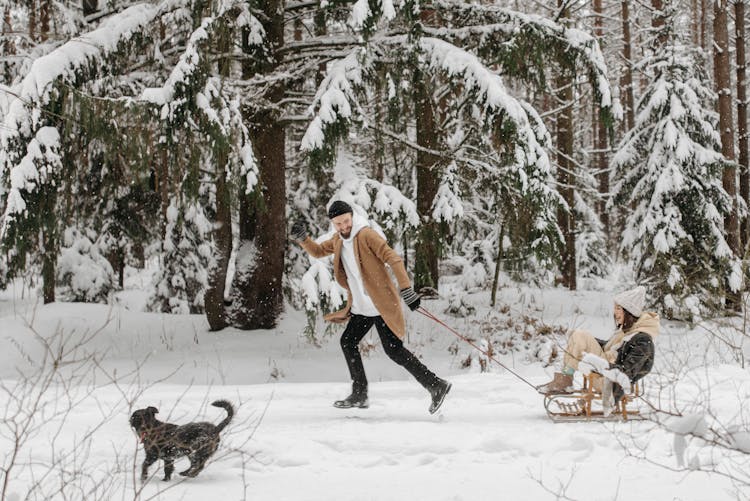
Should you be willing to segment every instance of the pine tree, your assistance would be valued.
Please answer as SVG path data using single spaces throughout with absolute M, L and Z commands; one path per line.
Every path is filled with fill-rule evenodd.
M 233 203 L 225 188 L 218 192 L 222 198 L 217 204 L 215 187 L 227 182 L 251 194 L 258 179 L 238 96 L 241 91 L 212 76 L 216 62 L 212 54 L 225 34 L 239 38 L 241 30 L 257 34 L 260 26 L 244 2 L 221 4 L 212 10 L 203 2 L 180 1 L 134 6 L 101 21 L 99 27 L 55 49 L 47 58 L 40 58 L 13 90 L 21 97 L 8 105 L 2 135 L 3 153 L 0 176 L 7 191 L 3 204 L 2 243 L 13 257 L 7 265 L 10 278 L 22 268 L 26 257 L 43 256 L 46 298 L 54 292 L 54 270 L 58 235 L 72 219 L 101 232 L 97 239 L 121 276 L 125 261 L 139 257 L 154 239 L 179 242 L 179 254 L 164 246 L 160 255 L 167 271 L 185 266 L 198 266 L 182 270 L 189 307 L 199 312 L 206 280 L 200 280 L 201 286 L 189 285 L 191 277 L 203 277 L 210 262 L 205 259 L 202 246 L 214 238 L 204 228 L 223 229 L 227 224 L 193 226 L 200 220 L 195 211 L 213 217 L 221 212 L 215 207 Z M 24 156 L 37 131 L 51 125 L 65 138 L 63 151 L 59 151 L 61 176 L 54 183 L 24 168 Z M 41 232 L 46 244 L 34 240 L 43 221 L 51 229 Z M 159 197 L 162 218 L 157 217 L 151 194 Z M 161 297 L 152 304 L 165 304 L 170 297 Z M 231 50 L 221 53 L 224 61 L 232 57 Z M 157 288 L 167 294 L 174 294 L 167 286 Z M 66 66 L 51 62 L 67 61 Z M 39 199 L 47 205 L 35 205 Z
M 674 42 L 657 50 L 646 68 L 653 77 L 639 102 L 635 126 L 618 146 L 612 162 L 618 180 L 614 190 L 617 202 L 627 211 L 632 206 L 621 241 L 621 249 L 635 271 L 636 281 L 649 284 L 649 291 L 667 317 L 694 319 L 708 314 L 721 305 L 725 288 L 737 291 L 741 283 L 741 268 L 723 234 L 723 218 L 732 211 L 732 201 L 722 186 L 721 173 L 728 163 L 721 153 L 720 138 L 716 130 L 718 116 L 712 109 L 715 100 L 700 52 Z
M 144 26 L 159 10 L 148 6 L 136 6 L 122 14 L 121 18 L 90 34 L 86 44 L 79 41 L 68 42 L 36 60 L 25 77 L 14 86 L 12 91 L 18 98 L 10 101 L 4 112 L 4 126 L 0 131 L 0 180 L 4 187 L 4 210 L 0 228 L 0 239 L 10 258 L 7 264 L 8 279 L 14 277 L 29 264 L 41 262 L 44 302 L 54 301 L 55 271 L 60 245 L 60 238 L 74 211 L 73 195 L 77 193 L 77 162 L 82 154 L 78 148 L 82 143 L 78 115 L 79 105 L 78 94 L 71 89 L 95 76 L 101 63 L 111 63 L 116 68 L 121 57 L 144 39 L 133 32 Z M 68 63 L 60 66 L 60 60 Z
M 124 263 L 141 260 L 144 248 L 161 262 L 153 304 L 163 311 L 198 311 L 201 295 L 212 330 L 232 324 L 245 328 L 272 327 L 281 311 L 283 290 L 304 271 L 296 262 L 284 268 L 287 211 L 305 214 L 312 226 L 324 231 L 326 203 L 336 196 L 346 198 L 378 220 L 390 242 L 408 257 L 418 245 L 414 230 L 424 218 L 430 225 L 437 248 L 424 263 L 435 281 L 435 256 L 467 252 L 491 267 L 502 221 L 507 225 L 501 245 L 519 269 L 552 266 L 561 235 L 553 213 L 560 199 L 550 187 L 549 133 L 533 105 L 535 93 L 546 87 L 551 60 L 593 83 L 593 94 L 606 119 L 612 106 L 602 56 L 594 38 L 546 19 L 492 6 L 439 1 L 432 6 L 436 22 L 426 22 L 417 2 L 338 1 L 321 3 L 167 1 L 138 5 L 78 22 L 79 38 L 49 48 L 54 51 L 22 70 L 11 89 L 21 97 L 3 108 L 0 202 L 3 207 L 2 246 L 11 258 L 7 265 L 9 278 L 23 269 L 23 260 L 46 264 L 46 276 L 53 277 L 61 233 L 70 228 L 96 229 L 89 239 L 106 253 L 121 282 Z M 56 130 L 61 140 L 30 153 L 29 147 L 47 127 Z M 37 170 L 53 166 L 59 181 L 52 183 L 24 168 L 29 154 Z M 415 137 L 419 107 L 433 110 L 433 124 Z M 225 285 L 233 268 L 232 308 L 225 309 Z M 41 36 L 39 18 L 34 18 L 35 39 Z M 54 32 L 54 8 L 45 33 Z M 209 245 L 216 259 L 206 259 L 204 244 Z M 294 39 L 284 23 L 293 17 Z M 26 10 L 35 14 L 40 2 L 32 2 Z
M 56 270 L 57 278 L 56 285 L 62 288 L 65 299 L 78 302 L 108 302 L 109 294 L 117 288 L 117 278 L 111 265 L 103 253 L 95 231 L 89 228 L 82 228 L 68 227 L 62 235 L 60 255 Z
M 183 314 L 204 312 L 204 297 L 208 284 L 208 272 L 214 254 L 210 237 L 211 226 L 202 209 L 200 204 L 193 204 L 184 212 L 177 208 L 185 205 L 175 202 L 169 205 L 166 234 L 163 244 L 165 252 L 162 265 L 154 278 L 155 290 L 150 300 L 149 310 L 155 311 Z
M 398 133 L 387 122 L 387 136 L 399 141 L 416 155 L 429 153 L 433 179 L 439 180 L 452 161 L 456 162 L 468 196 L 474 188 L 504 195 L 481 197 L 481 205 L 473 204 L 465 213 L 478 214 L 466 225 L 481 229 L 481 239 L 497 239 L 496 226 L 477 219 L 506 219 L 501 207 L 507 208 L 509 224 L 518 224 L 519 231 L 507 233 L 529 238 L 519 243 L 518 255 L 529 256 L 528 247 L 550 253 L 541 260 L 554 256 L 560 229 L 549 215 L 549 204 L 561 200 L 545 187 L 549 182 L 549 160 L 546 153 L 548 134 L 541 120 L 529 106 L 508 92 L 501 78 L 488 68 L 496 65 L 506 75 L 532 87 L 545 87 L 550 58 L 572 69 L 577 68 L 594 82 L 594 93 L 604 109 L 605 119 L 612 104 L 605 70 L 595 39 L 577 30 L 569 30 L 546 19 L 497 7 L 453 2 L 439 2 L 432 5 L 439 28 L 424 23 L 422 13 L 405 5 L 399 10 L 385 5 L 381 11 L 371 10 L 361 25 L 375 27 L 380 21 L 404 27 L 408 35 L 381 36 L 369 40 L 365 49 L 358 49 L 334 68 L 338 77 L 329 81 L 316 98 L 317 113 L 303 140 L 303 147 L 309 151 L 313 164 L 329 161 L 335 155 L 337 142 L 354 126 L 361 125 L 364 132 L 384 126 L 371 125 L 360 96 L 384 74 L 380 69 L 385 62 L 394 69 L 385 73 L 394 84 L 390 101 L 398 106 L 400 123 L 419 115 L 399 94 L 413 82 L 431 85 L 427 109 L 438 110 L 441 118 L 436 130 L 440 135 L 429 143 L 418 137 L 416 142 Z M 445 224 L 433 239 L 442 247 L 451 238 Z M 433 215 L 437 190 L 431 204 L 422 206 L 419 216 L 423 221 Z M 513 218 L 513 204 L 530 212 L 523 219 Z M 425 259 L 425 273 L 429 274 L 429 259 Z M 451 144 L 449 137 L 464 138 Z M 451 241 L 464 242 L 461 235 Z

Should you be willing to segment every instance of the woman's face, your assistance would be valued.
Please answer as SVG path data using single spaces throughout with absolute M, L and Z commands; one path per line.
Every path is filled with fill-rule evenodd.
M 624 320 L 625 312 L 623 308 L 619 305 L 615 303 L 614 306 L 614 316 L 615 322 L 617 326 L 621 326 L 623 324 Z

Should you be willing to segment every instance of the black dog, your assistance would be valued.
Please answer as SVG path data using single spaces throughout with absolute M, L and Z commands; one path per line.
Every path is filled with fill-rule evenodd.
M 144 447 L 146 456 L 142 466 L 142 481 L 148 480 L 148 467 L 159 459 L 164 460 L 165 481 L 169 481 L 174 470 L 174 459 L 187 455 L 190 461 L 190 467 L 179 474 L 183 476 L 196 477 L 204 467 L 207 460 L 217 449 L 220 441 L 219 434 L 224 427 L 230 422 L 234 414 L 234 408 L 230 403 L 224 400 L 217 400 L 211 405 L 225 409 L 228 415 L 222 422 L 216 425 L 207 422 L 191 423 L 180 426 L 159 421 L 154 417 L 159 411 L 154 407 L 136 410 L 130 417 L 130 425 L 137 432 Z

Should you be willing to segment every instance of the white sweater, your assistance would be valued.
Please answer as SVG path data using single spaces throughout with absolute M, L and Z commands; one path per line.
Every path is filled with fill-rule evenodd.
M 354 212 L 352 229 L 348 239 L 341 238 L 343 243 L 341 257 L 347 277 L 347 281 L 352 294 L 352 302 L 351 313 L 370 317 L 381 316 L 364 287 L 359 264 L 355 258 L 353 243 L 355 237 L 360 230 L 369 226 L 368 221 L 363 217 Z

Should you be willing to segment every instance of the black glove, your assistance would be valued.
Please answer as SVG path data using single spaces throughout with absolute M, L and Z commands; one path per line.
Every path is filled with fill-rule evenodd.
M 298 241 L 303 241 L 307 238 L 307 234 L 306 225 L 303 219 L 297 219 L 293 224 L 291 231 L 291 237 Z
M 413 311 L 420 307 L 420 296 L 416 294 L 416 293 L 412 287 L 408 287 L 401 290 L 400 294 L 402 298 L 409 308 Z

